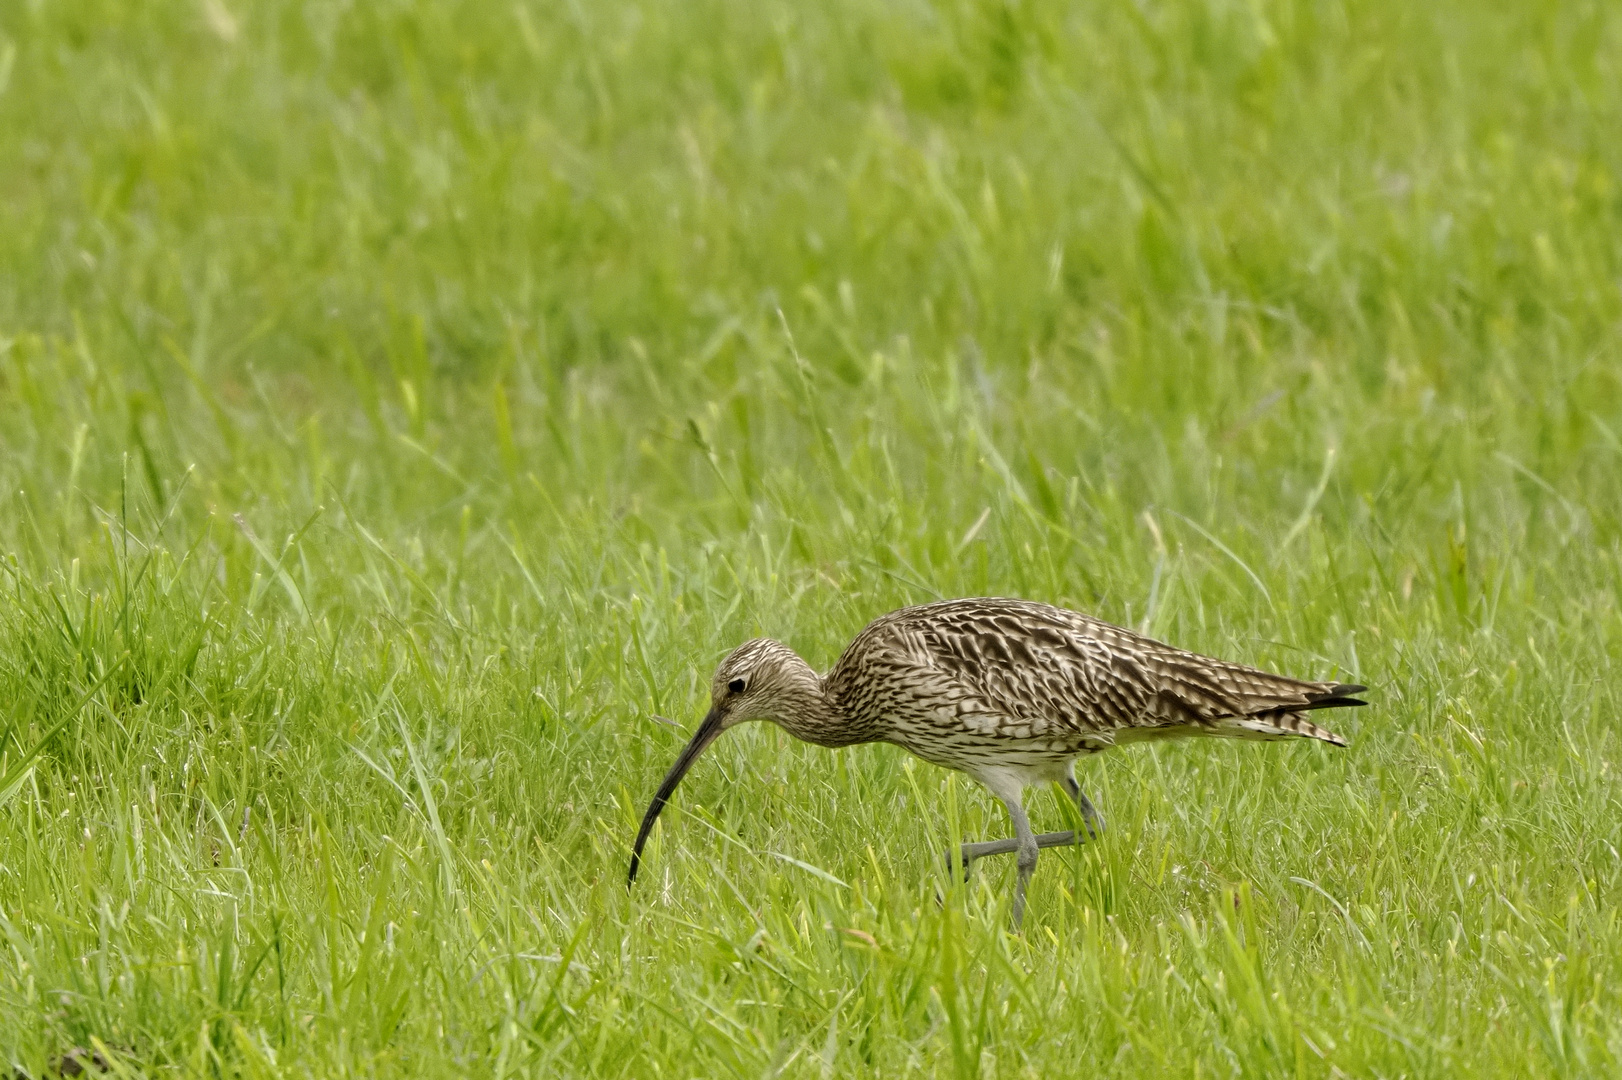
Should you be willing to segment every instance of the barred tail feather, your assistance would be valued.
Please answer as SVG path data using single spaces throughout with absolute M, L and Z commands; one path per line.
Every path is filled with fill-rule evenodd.
M 1241 738 L 1272 739 L 1293 736 L 1312 738 L 1341 747 L 1348 745 L 1344 738 L 1306 719 L 1302 714 L 1317 709 L 1363 706 L 1367 703 L 1353 696 L 1367 691 L 1365 686 L 1351 684 L 1332 684 L 1308 695 L 1308 702 L 1280 708 L 1265 708 L 1250 714 L 1225 718 L 1218 724 L 1232 729 L 1232 734 Z
M 1297 712 L 1263 714 L 1225 718 L 1219 722 L 1216 733 L 1229 734 L 1234 737 L 1262 740 L 1271 740 L 1289 737 L 1305 737 L 1320 740 L 1339 747 L 1348 746 L 1347 741 L 1341 736 L 1307 720 Z

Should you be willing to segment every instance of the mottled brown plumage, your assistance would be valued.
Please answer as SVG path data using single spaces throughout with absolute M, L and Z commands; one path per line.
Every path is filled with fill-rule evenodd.
M 1074 759 L 1124 743 L 1189 735 L 1266 740 L 1302 735 L 1344 747 L 1345 740 L 1308 720 L 1304 714 L 1315 709 L 1361 705 L 1362 686 L 1295 679 L 1187 652 L 1073 611 L 1018 599 L 980 598 L 945 601 L 898 610 L 873 621 L 855 638 L 829 672 L 821 677 L 791 649 L 769 638 L 745 642 L 720 663 L 712 684 L 712 708 L 657 792 L 636 839 L 628 878 L 634 880 L 643 844 L 662 807 L 693 760 L 725 729 L 746 720 L 770 720 L 804 741 L 834 747 L 866 742 L 892 742 L 933 763 L 969 773 L 1005 801 L 1018 834 L 1014 840 L 964 845 L 963 861 L 1008 850 L 1020 853 L 1014 912 L 1016 925 L 1022 916 L 1025 887 L 1039 848 L 1077 841 L 1071 832 L 1033 836 L 1020 804 L 1024 787 L 1053 780 L 1066 785 L 1093 830 L 1102 825 L 1074 779 Z

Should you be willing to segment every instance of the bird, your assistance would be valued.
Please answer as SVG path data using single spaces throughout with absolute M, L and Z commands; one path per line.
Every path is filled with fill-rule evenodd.
M 1075 759 L 1127 744 L 1185 737 L 1221 737 L 1258 740 L 1304 737 L 1344 748 L 1346 740 L 1306 718 L 1315 710 L 1366 705 L 1363 685 L 1299 679 L 1189 652 L 1082 613 L 1038 602 L 1011 598 L 963 598 L 902 608 L 876 618 L 854 638 L 827 674 L 820 675 L 792 649 L 771 637 L 748 640 L 722 659 L 711 680 L 711 707 L 655 792 L 635 837 L 626 888 L 636 880 L 643 848 L 658 816 L 693 763 L 724 731 L 748 721 L 770 721 L 801 741 L 830 748 L 877 742 L 899 745 L 925 761 L 970 775 L 1003 802 L 1016 834 L 1010 839 L 965 843 L 955 852 L 964 873 L 978 857 L 1013 852 L 1018 854 L 1012 918 L 1016 931 L 1022 926 L 1027 888 L 1041 849 L 1084 842 L 1075 830 L 1035 835 L 1023 806 L 1024 788 L 1057 781 L 1073 799 L 1092 838 L 1103 831 L 1104 821 L 1075 779 Z

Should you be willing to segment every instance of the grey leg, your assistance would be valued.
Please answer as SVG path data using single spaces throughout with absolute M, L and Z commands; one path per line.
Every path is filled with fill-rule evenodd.
M 961 859 L 965 880 L 974 861 L 983 857 L 1014 852 L 1020 847 L 1018 837 L 991 841 L 963 843 L 961 847 Z M 1103 818 L 1082 790 L 1072 773 L 1062 781 L 1067 792 L 1074 801 L 1087 826 L 1088 838 L 1097 839 L 1105 829 Z M 1035 837 L 1039 849 L 1080 844 L 1083 838 L 1070 830 L 1040 834 Z M 945 858 L 949 867 L 952 862 L 955 851 L 947 851 Z
M 988 770 L 974 775 L 1004 802 L 1015 828 L 1016 837 L 1000 840 L 964 843 L 960 849 L 947 851 L 946 859 L 949 869 L 955 857 L 961 860 L 965 880 L 974 860 L 987 856 L 1013 852 L 1018 854 L 1016 887 L 1012 917 L 1016 930 L 1021 926 L 1026 902 L 1026 889 L 1042 848 L 1064 846 L 1080 843 L 1084 837 L 1072 830 L 1034 835 L 1022 804 L 1023 783 L 1020 777 L 997 770 Z M 1080 787 L 1069 769 L 1063 781 L 1067 792 L 1075 801 L 1090 837 L 1096 839 L 1105 827 L 1102 818 Z
M 1017 876 L 1013 907 L 1013 921 L 1016 931 L 1021 927 L 1025 908 L 1027 884 L 1035 868 L 1040 848 L 1017 793 L 1014 798 L 1005 798 L 1004 802 L 1015 827 L 1017 848 Z

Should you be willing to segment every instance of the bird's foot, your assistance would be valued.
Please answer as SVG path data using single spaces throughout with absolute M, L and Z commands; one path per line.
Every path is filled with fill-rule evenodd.
M 1017 852 L 1019 845 L 1017 838 L 1008 838 L 1000 840 L 964 843 L 959 850 L 948 850 L 945 854 L 945 861 L 949 869 L 956 862 L 961 861 L 965 881 L 968 880 L 970 870 L 974 861 L 987 856 Z M 1082 840 L 1074 830 L 1038 834 L 1035 838 L 1038 849 L 1079 844 Z M 1102 830 L 1102 821 L 1098 822 L 1098 830 Z
M 977 859 L 992 855 L 1009 853 L 1017 850 L 1018 843 L 1015 838 L 1001 840 L 963 843 L 960 849 L 954 850 L 949 849 L 945 854 L 945 860 L 949 871 L 953 863 L 961 863 L 963 874 L 963 880 L 967 881 L 973 862 Z

